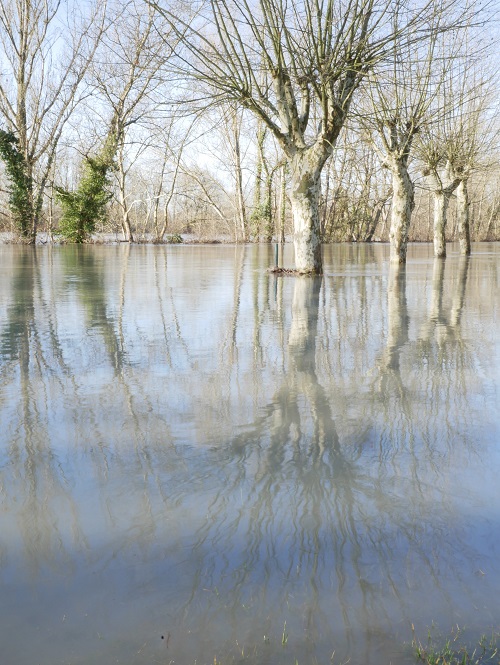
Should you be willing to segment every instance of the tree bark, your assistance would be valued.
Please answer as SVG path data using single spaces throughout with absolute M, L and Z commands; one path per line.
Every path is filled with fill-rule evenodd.
M 287 164 L 285 161 L 282 165 L 280 173 L 280 201 L 279 224 L 279 237 L 281 244 L 285 243 L 285 229 L 286 207 L 286 172 Z
M 467 179 L 462 179 L 459 184 L 456 192 L 457 200 L 458 232 L 460 248 L 460 253 L 467 256 L 471 254 L 469 205 L 469 201 L 467 183 Z
M 319 206 L 321 187 L 321 171 L 329 153 L 319 153 L 313 149 L 295 152 L 291 160 L 291 190 L 290 194 L 293 223 L 293 237 L 295 253 L 295 263 L 297 271 L 302 273 L 317 274 L 322 274 L 321 225 Z
M 452 192 L 443 189 L 441 190 L 434 191 L 434 254 L 436 258 L 446 258 L 446 241 L 445 236 L 447 216 L 447 212 Z
M 434 254 L 436 258 L 446 258 L 446 242 L 445 235 L 447 219 L 447 212 L 451 196 L 460 183 L 461 178 L 457 176 L 450 161 L 448 161 L 440 173 L 436 168 L 430 171 L 430 175 L 433 188 L 434 202 Z
M 406 263 L 408 235 L 412 212 L 414 208 L 414 186 L 408 173 L 406 165 L 399 160 L 394 160 L 390 167 L 392 174 L 392 186 L 393 192 L 392 201 L 390 230 L 389 234 L 390 244 L 390 262 L 395 263 L 402 264 Z

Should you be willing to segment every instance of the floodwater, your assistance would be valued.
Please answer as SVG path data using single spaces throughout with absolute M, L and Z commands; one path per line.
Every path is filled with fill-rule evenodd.
M 274 263 L 274 248 L 263 246 L 178 246 L 0 247 L 0 662 L 9 665 L 273 664 L 392 665 L 416 662 L 411 650 L 412 626 L 423 641 L 430 627 L 446 635 L 457 625 L 473 638 L 500 628 L 500 245 L 480 244 L 467 261 L 451 246 L 447 261 L 434 261 L 430 245 L 411 246 L 406 271 L 388 267 L 388 246 L 339 245 L 325 248 L 325 278 L 276 277 L 265 270 Z M 284 265 L 292 265 L 291 247 L 285 247 Z

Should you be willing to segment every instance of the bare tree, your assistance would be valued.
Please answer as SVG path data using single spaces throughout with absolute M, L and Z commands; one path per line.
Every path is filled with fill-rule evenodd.
M 158 243 L 163 242 L 171 221 L 171 204 L 176 200 L 179 176 L 183 171 L 183 160 L 184 152 L 191 139 L 194 127 L 198 119 L 196 116 L 187 121 L 172 112 L 165 118 L 157 118 L 157 124 L 152 131 L 151 148 L 147 155 L 148 173 L 148 179 L 150 183 L 152 207 L 153 242 Z
M 244 172 L 246 147 L 244 139 L 244 114 L 242 109 L 233 104 L 222 107 L 220 115 L 216 115 L 214 124 L 210 132 L 213 137 L 214 147 L 210 152 L 215 161 L 220 163 L 222 168 L 228 171 L 229 181 L 234 188 L 233 203 L 234 213 L 235 239 L 241 238 L 245 243 L 249 238 L 249 223 L 247 211 Z
M 274 138 L 259 119 L 255 138 L 256 161 L 255 166 L 255 179 L 253 203 L 253 208 L 251 217 L 253 238 L 257 241 L 272 242 L 274 234 L 280 237 L 285 211 L 285 206 L 280 206 L 279 218 L 276 222 L 277 206 L 278 197 L 283 204 L 285 200 L 280 188 L 285 184 L 283 168 L 286 162 L 282 151 Z M 275 178 L 280 173 L 280 183 L 275 187 Z
M 446 257 L 446 238 L 447 212 L 452 195 L 456 192 L 458 235 L 461 253 L 467 255 L 471 252 L 470 238 L 468 181 L 474 172 L 490 168 L 492 162 L 490 154 L 498 139 L 498 127 L 495 115 L 492 111 L 493 90 L 492 81 L 488 76 L 483 52 L 481 71 L 470 55 L 466 54 L 462 62 L 451 70 L 438 98 L 439 107 L 433 115 L 437 119 L 422 134 L 419 141 L 419 153 L 424 165 L 424 173 L 428 178 L 434 201 L 434 250 L 436 258 Z
M 360 139 L 362 133 L 358 127 L 347 124 L 340 135 L 334 152 L 325 169 L 323 189 L 322 236 L 325 242 L 336 241 L 370 242 L 374 238 L 376 229 L 380 222 L 384 222 L 387 215 L 388 205 L 392 190 L 387 177 L 387 171 L 383 169 L 378 155 L 372 148 L 371 144 Z
M 300 272 L 318 273 L 322 270 L 319 204 L 321 171 L 333 148 L 347 117 L 354 94 L 367 73 L 393 48 L 394 40 L 411 32 L 415 42 L 428 33 L 430 16 L 449 10 L 449 21 L 455 22 L 456 15 L 446 1 L 416 3 L 412 8 L 403 0 L 305 1 L 285 3 L 280 0 L 212 0 L 200 3 L 194 15 L 183 18 L 166 3 L 150 1 L 162 17 L 167 18 L 184 48 L 178 52 L 177 69 L 181 77 L 198 80 L 211 100 L 230 100 L 242 105 L 259 117 L 277 139 L 291 164 L 291 199 L 294 222 L 295 263 Z M 395 27 L 395 14 L 399 17 Z
M 2 66 L 0 73 L 0 115 L 7 129 L 1 132 L 11 138 L 11 158 L 17 160 L 18 170 L 17 179 L 22 200 L 17 206 L 19 230 L 25 241 L 35 242 L 47 182 L 65 124 L 84 93 L 84 77 L 105 27 L 106 2 L 94 4 L 85 18 L 79 15 L 77 5 L 61 0 L 3 0 L 0 4 L 0 59 Z M 15 201 L 11 207 L 16 214 Z
M 390 262 L 395 263 L 406 263 L 408 234 L 414 203 L 414 185 L 409 168 L 412 149 L 415 137 L 428 119 L 428 110 L 444 79 L 444 74 L 453 64 L 453 43 L 444 58 L 436 58 L 436 48 L 439 37 L 443 34 L 441 24 L 444 18 L 439 12 L 430 24 L 427 39 L 415 45 L 410 35 L 402 35 L 395 40 L 392 52 L 383 67 L 369 74 L 366 87 L 370 105 L 361 118 L 372 146 L 378 153 L 383 166 L 390 170 L 392 181 L 392 201 L 389 237 L 390 243 Z
M 121 221 L 124 238 L 131 243 L 134 239 L 130 223 L 126 189 L 127 161 L 127 135 L 131 127 L 144 121 L 158 105 L 158 95 L 165 92 L 164 81 L 158 74 L 159 69 L 163 66 L 171 53 L 172 48 L 169 43 L 166 49 L 167 31 L 165 25 L 154 24 L 154 12 L 148 5 L 138 0 L 130 0 L 124 4 L 116 0 L 110 7 L 111 24 L 103 37 L 95 64 L 92 68 L 92 75 L 103 104 L 103 108 L 108 110 L 110 117 L 106 134 L 115 138 L 116 147 L 115 156 L 117 163 L 118 199 L 121 210 Z M 141 140 L 139 147 L 131 150 L 135 154 L 142 152 L 146 146 Z M 158 39 L 155 29 L 162 29 L 162 40 Z

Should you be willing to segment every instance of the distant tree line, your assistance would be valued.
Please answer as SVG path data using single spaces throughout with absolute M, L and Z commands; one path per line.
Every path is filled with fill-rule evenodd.
M 470 241 L 499 239 L 498 45 L 488 4 L 450 0 L 353 0 L 233 0 L 179 3 L 168 0 L 114 0 L 76 5 L 62 0 L 6 0 L 0 4 L 0 228 L 23 242 L 50 241 L 87 242 L 100 232 L 126 241 L 173 242 L 190 233 L 196 239 L 264 242 L 293 240 L 298 271 L 321 272 L 321 243 L 335 241 L 390 241 L 392 262 L 405 263 L 408 240 L 434 241 L 435 256 L 446 256 L 446 241 L 459 240 L 462 254 L 470 253 Z

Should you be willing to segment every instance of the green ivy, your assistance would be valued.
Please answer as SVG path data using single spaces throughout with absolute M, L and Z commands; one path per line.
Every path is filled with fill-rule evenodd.
M 106 216 L 106 206 L 111 197 L 109 190 L 109 173 L 114 167 L 114 157 L 116 149 L 116 142 L 111 138 L 97 157 L 85 157 L 82 176 L 76 191 L 71 192 L 60 187 L 56 188 L 56 196 L 62 208 L 63 213 L 59 225 L 59 231 L 63 238 L 70 242 L 79 243 L 84 243 L 94 231 L 98 222 L 104 220 Z
M 7 175 L 10 182 L 9 193 L 9 206 L 14 223 L 23 236 L 27 236 L 29 232 L 29 222 L 33 215 L 33 181 L 28 172 L 28 166 L 23 154 L 19 149 L 19 142 L 16 136 L 11 132 L 0 130 L 0 155 L 5 165 Z
M 261 203 L 255 206 L 250 218 L 252 226 L 253 234 L 257 239 L 261 232 L 262 227 L 264 227 L 264 231 L 267 235 L 268 229 L 272 224 L 272 214 L 269 202 Z

